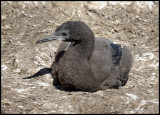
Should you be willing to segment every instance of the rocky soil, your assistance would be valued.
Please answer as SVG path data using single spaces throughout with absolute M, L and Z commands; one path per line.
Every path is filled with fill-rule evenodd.
M 1 113 L 31 114 L 32 113 L 122 113 L 120 114 L 129 113 L 146 113 L 148 114 L 159 113 L 159 2 L 48 2 L 19 2 L 3 1 L 1 4 Z M 93 93 L 87 92 L 77 91 L 70 92 L 57 89 L 53 84 L 52 76 L 49 74 L 33 79 L 21 79 L 25 77 L 32 75 L 41 69 L 46 67 L 50 67 L 54 59 L 56 51 L 61 41 L 55 41 L 42 44 L 36 46 L 36 41 L 43 37 L 51 34 L 61 24 L 70 20 L 81 20 L 88 24 L 97 37 L 100 36 L 108 38 L 116 43 L 127 46 L 132 52 L 134 61 L 133 66 L 129 75 L 129 80 L 125 86 L 120 89 L 108 89 L 104 91 L 98 91 Z

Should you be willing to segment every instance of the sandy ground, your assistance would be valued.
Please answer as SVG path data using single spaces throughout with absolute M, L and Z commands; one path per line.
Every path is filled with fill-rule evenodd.
M 159 113 L 159 2 L 82 2 L 5 2 L 1 2 L 1 109 L 2 113 L 49 113 L 148 113 L 146 114 L 155 113 Z M 21 79 L 24 77 L 32 75 L 41 69 L 46 67 L 50 67 L 54 59 L 57 48 L 61 42 L 59 41 L 36 45 L 36 41 L 43 37 L 52 34 L 56 28 L 56 27 L 69 20 L 81 20 L 89 25 L 97 37 L 100 36 L 108 38 L 116 43 L 127 46 L 131 50 L 134 59 L 133 66 L 129 75 L 129 80 L 123 88 L 119 89 L 110 89 L 103 91 L 99 91 L 92 93 L 79 91 L 77 92 L 69 92 L 60 90 L 53 86 L 53 80 L 51 75 L 49 74 L 33 79 Z

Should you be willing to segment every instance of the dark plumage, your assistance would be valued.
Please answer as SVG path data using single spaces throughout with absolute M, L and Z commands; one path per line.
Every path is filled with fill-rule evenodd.
M 130 70 L 132 63 L 132 56 L 131 54 L 126 47 L 122 48 L 121 47 L 120 45 L 114 44 L 109 40 L 105 38 L 95 38 L 93 33 L 92 31 L 84 22 L 80 21 L 69 21 L 65 23 L 64 23 L 56 29 L 55 33 L 42 39 L 37 41 L 37 43 L 48 42 L 46 41 L 57 40 L 61 40 L 65 41 L 60 45 L 56 55 L 54 63 L 52 65 L 52 74 L 54 77 L 54 82 L 63 86 L 64 89 L 71 90 L 93 91 L 102 90 L 110 88 L 118 88 L 125 85 L 128 79 L 128 74 Z M 69 41 L 70 45 L 68 47 L 68 43 Z

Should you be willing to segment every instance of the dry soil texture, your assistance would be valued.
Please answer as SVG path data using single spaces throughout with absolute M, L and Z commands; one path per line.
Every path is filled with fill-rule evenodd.
M 113 2 L 37 2 L 1 2 L 1 79 L 1 107 L 2 113 L 60 113 L 149 113 L 159 113 L 159 2 L 118 2 L 117 4 Z M 61 24 L 70 20 L 80 20 L 86 22 L 91 28 L 97 37 L 100 36 L 108 38 L 116 43 L 127 46 L 132 52 L 134 61 L 132 69 L 129 75 L 129 80 L 123 88 L 119 89 L 110 89 L 103 91 L 99 91 L 92 93 L 79 91 L 77 92 L 69 92 L 60 90 L 53 86 L 53 80 L 51 75 L 49 74 L 33 79 L 22 79 L 22 78 L 33 74 L 45 67 L 50 67 L 54 59 L 57 48 L 61 42 L 57 41 L 50 42 L 38 45 L 36 45 L 36 41 L 43 37 L 51 34 Z

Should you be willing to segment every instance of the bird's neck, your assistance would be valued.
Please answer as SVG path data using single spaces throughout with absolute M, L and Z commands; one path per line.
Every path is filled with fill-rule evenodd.
M 83 41 L 81 42 L 76 44 L 70 48 L 71 51 L 75 51 L 74 52 L 73 54 L 77 54 L 77 56 L 81 56 L 89 60 L 90 59 L 94 49 L 94 45 L 95 43 L 94 42 L 96 41 L 87 42 L 89 41 Z

